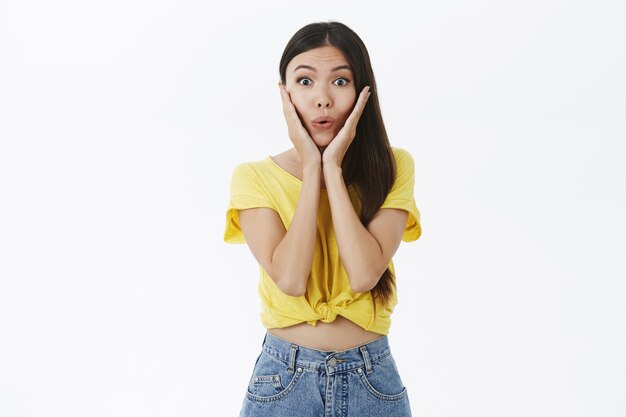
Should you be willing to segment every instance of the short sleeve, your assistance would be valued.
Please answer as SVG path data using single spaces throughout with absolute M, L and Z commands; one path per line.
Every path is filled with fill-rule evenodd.
M 414 162 L 412 157 L 408 151 L 398 148 L 393 148 L 394 155 L 396 160 L 396 178 L 391 190 L 381 208 L 390 208 L 403 209 L 409 213 L 402 240 L 408 242 L 417 240 L 421 235 L 420 213 L 416 206 L 414 198 L 414 186 L 415 182 L 414 173 Z
M 239 222 L 239 210 L 260 207 L 275 208 L 270 196 L 266 192 L 260 179 L 248 162 L 236 166 L 231 177 L 230 190 L 230 199 L 228 208 L 226 214 L 226 225 L 224 233 L 224 241 L 228 243 L 246 243 Z

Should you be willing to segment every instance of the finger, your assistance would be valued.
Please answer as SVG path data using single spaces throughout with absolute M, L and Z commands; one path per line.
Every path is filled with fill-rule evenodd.
M 366 104 L 371 94 L 369 85 L 368 87 L 367 85 L 362 91 L 359 96 L 357 103 L 353 112 L 360 116 L 365 107 Z
M 354 108 L 347 120 L 346 123 L 354 123 L 358 122 L 368 100 L 371 94 L 369 86 L 366 86 L 361 92 Z
M 295 107 L 292 102 L 289 94 L 286 90 L 285 85 L 279 82 L 280 91 L 283 104 L 283 112 L 286 120 L 290 129 L 292 129 L 297 132 L 301 135 L 303 134 L 308 135 L 308 133 L 304 127 Z
M 300 129 L 304 129 L 301 121 L 297 113 L 296 109 L 291 100 L 289 94 L 286 90 L 283 84 L 281 82 L 280 87 L 281 95 L 283 103 L 283 111 L 284 115 L 288 122 L 291 122 L 295 128 Z
M 278 83 L 281 96 L 281 98 L 283 106 L 283 110 L 285 114 L 286 115 L 291 112 L 296 110 L 295 109 L 292 102 L 291 102 L 289 94 L 286 90 L 284 86 L 281 82 Z

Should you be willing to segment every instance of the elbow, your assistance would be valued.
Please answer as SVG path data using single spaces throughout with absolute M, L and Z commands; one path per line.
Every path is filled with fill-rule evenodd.
M 300 287 L 290 286 L 286 286 L 282 285 L 284 286 L 279 286 L 279 289 L 287 295 L 294 297 L 299 297 L 303 296 L 306 292 L 306 287 L 302 288 Z
M 303 296 L 306 292 L 306 284 L 308 276 L 304 279 L 299 277 L 294 279 L 294 275 L 288 274 L 284 276 L 272 277 L 272 279 L 280 290 L 287 295 L 294 297 L 298 297 Z
M 374 267 L 367 269 L 355 271 L 346 271 L 348 275 L 350 286 L 353 291 L 361 293 L 371 291 L 378 283 L 383 274 L 386 269 L 386 265 L 385 268 L 381 269 L 377 267 Z
M 371 276 L 363 274 L 359 274 L 357 279 L 357 276 L 352 277 L 351 278 L 349 274 L 349 281 L 351 289 L 355 292 L 362 293 L 370 291 L 375 287 L 380 277 Z
M 364 293 L 370 291 L 373 287 L 368 285 L 354 284 L 353 284 L 351 280 L 351 285 L 350 283 L 351 289 L 355 292 L 360 293 Z

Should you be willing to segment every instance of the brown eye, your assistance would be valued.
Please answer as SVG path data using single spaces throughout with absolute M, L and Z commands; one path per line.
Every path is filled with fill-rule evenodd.
M 344 86 L 348 84 L 349 82 L 349 80 L 345 78 L 342 77 L 335 80 L 334 84 L 340 86 Z
M 301 79 L 300 77 L 297 81 L 300 85 L 307 86 L 311 84 L 311 80 L 309 78 L 303 77 Z

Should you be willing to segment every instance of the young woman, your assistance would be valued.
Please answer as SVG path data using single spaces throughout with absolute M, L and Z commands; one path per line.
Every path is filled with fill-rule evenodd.
M 389 347 L 390 316 L 397 301 L 392 258 L 401 241 L 414 241 L 421 235 L 420 216 L 413 197 L 414 179 L 413 159 L 407 151 L 390 146 L 381 115 L 373 72 L 366 47 L 356 33 L 340 22 L 310 24 L 299 30 L 288 43 L 281 57 L 279 90 L 292 147 L 280 154 L 236 166 L 231 181 L 231 197 L 224 240 L 233 243 L 246 242 L 261 268 L 261 276 L 258 286 L 262 306 L 261 319 L 267 330 L 248 385 L 240 415 L 258 417 L 411 416 L 409 400 Z

